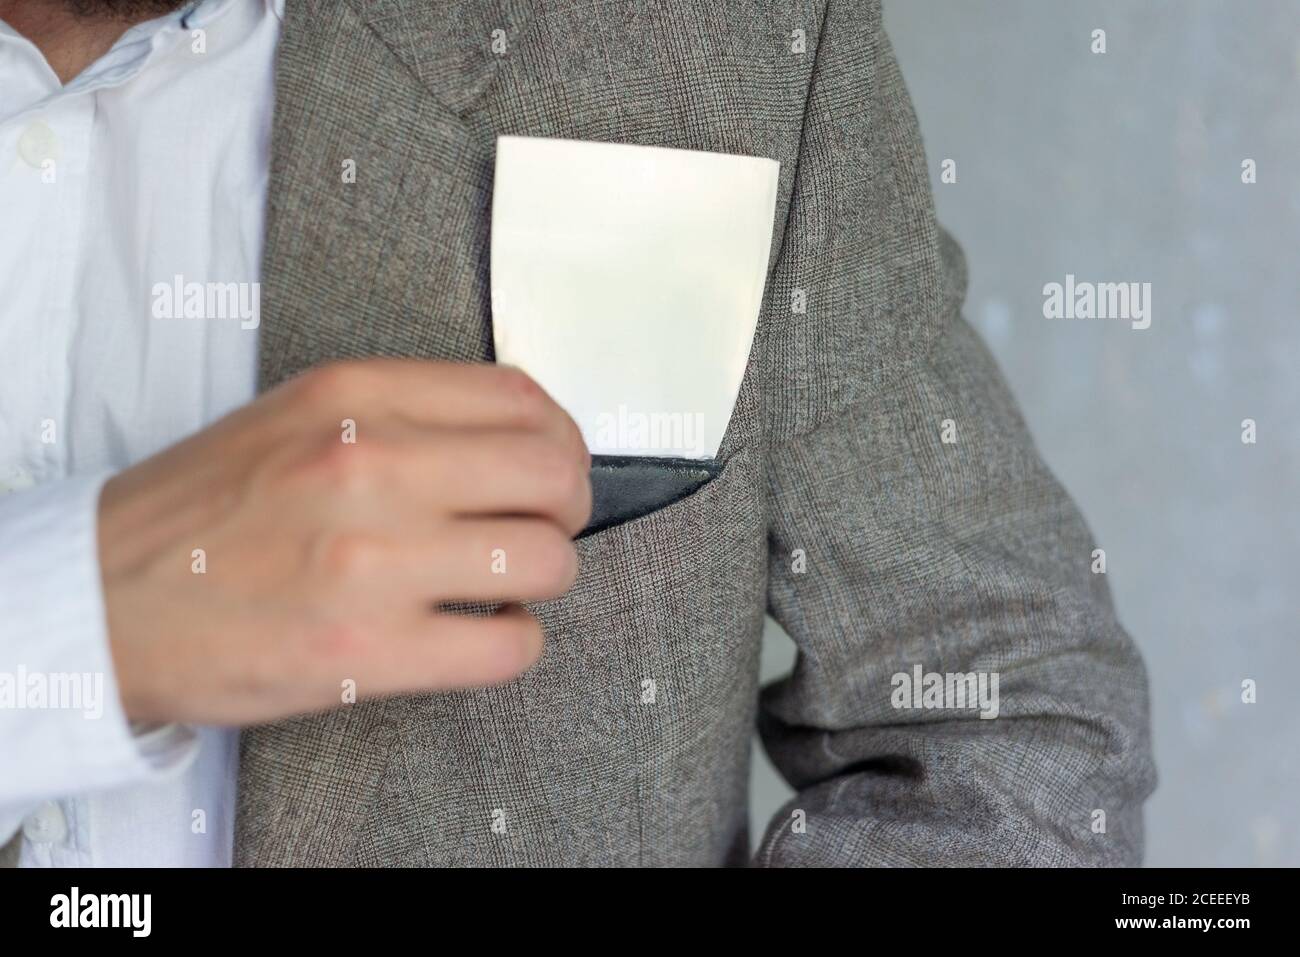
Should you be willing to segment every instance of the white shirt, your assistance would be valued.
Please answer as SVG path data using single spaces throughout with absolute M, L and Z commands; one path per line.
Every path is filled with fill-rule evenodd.
M 0 596 L 0 844 L 21 828 L 23 866 L 230 865 L 237 763 L 237 734 L 229 729 L 131 729 L 122 711 L 111 667 L 96 550 L 96 501 L 105 477 L 178 441 L 254 397 L 257 329 L 246 317 L 171 318 L 163 288 L 188 283 L 255 283 L 259 278 L 273 92 L 273 70 L 284 0 L 205 0 L 131 29 L 100 59 L 64 88 L 35 46 L 0 21 L 0 493 Z

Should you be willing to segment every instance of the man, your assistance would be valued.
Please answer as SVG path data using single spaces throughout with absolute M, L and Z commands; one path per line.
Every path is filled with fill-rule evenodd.
M 959 251 L 936 227 L 918 132 L 874 2 L 765 4 L 289 2 L 210 0 L 200 3 L 0 2 L 0 146 L 6 157 L 0 424 L 11 493 L 0 500 L 0 653 L 13 673 L 107 675 L 99 717 L 52 707 L 0 711 L 0 830 L 23 865 L 76 864 L 715 864 L 747 862 L 748 741 L 756 718 L 772 759 L 798 790 L 751 859 L 758 864 L 1135 864 L 1141 853 L 1141 803 L 1153 785 L 1143 667 L 1090 566 L 1096 544 L 1035 451 L 990 359 L 958 314 L 965 284 Z M 776 234 L 757 337 L 714 478 L 690 497 L 573 542 L 590 509 L 587 454 L 569 418 L 520 374 L 492 367 L 487 247 L 494 143 L 502 133 L 626 142 L 768 157 L 781 161 Z M 901 707 L 893 678 L 923 672 L 999 679 L 997 716 L 923 700 Z M 165 297 L 170 284 L 240 284 L 239 316 L 188 320 Z M 800 647 L 794 674 L 759 694 L 757 657 L 767 609 Z M 469 617 L 439 606 L 469 602 L 501 609 Z M 509 573 L 494 574 L 489 555 L 509 555 Z

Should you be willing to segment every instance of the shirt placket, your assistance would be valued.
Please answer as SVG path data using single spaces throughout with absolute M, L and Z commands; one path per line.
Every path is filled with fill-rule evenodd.
M 10 46 L 0 64 L 11 70 L 33 71 L 22 77 L 27 90 L 46 88 L 50 92 L 0 119 L 0 143 L 13 145 L 0 156 L 0 203 L 9 212 L 3 227 L 22 237 L 21 252 L 26 261 L 21 291 L 13 291 L 10 306 L 0 313 L 0 322 L 18 325 L 10 333 L 21 337 L 28 361 L 39 364 L 36 387 L 8 397 L 11 408 L 0 419 L 0 433 L 7 452 L 0 460 L 0 494 L 67 476 L 69 444 L 63 432 L 71 427 L 68 411 L 74 383 L 69 381 L 70 357 L 75 349 L 80 313 L 78 270 L 82 267 L 81 250 L 92 171 L 97 99 L 100 91 L 126 83 L 165 47 L 182 39 L 182 21 L 178 18 L 128 33 L 110 53 L 74 82 L 62 88 L 50 83 L 49 67 L 29 44 L 4 27 L 0 42 Z M 84 800 L 68 799 L 41 802 L 24 820 L 22 858 L 25 865 L 66 867 L 93 866 Z

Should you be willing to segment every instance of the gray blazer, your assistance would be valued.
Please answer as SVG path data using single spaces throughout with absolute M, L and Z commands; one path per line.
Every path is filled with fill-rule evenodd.
M 936 225 L 919 132 L 875 1 L 661 2 L 650 0 L 351 0 L 289 3 L 279 60 L 263 288 L 261 379 L 264 388 L 326 359 L 385 355 L 478 361 L 492 358 L 488 234 L 495 136 L 505 133 L 659 145 L 773 157 L 782 163 L 775 238 L 758 334 L 715 478 L 686 499 L 579 541 L 581 578 L 565 598 L 535 606 L 548 638 L 543 660 L 521 679 L 494 689 L 373 701 L 244 733 L 235 857 L 243 865 L 1119 865 L 1140 861 L 1142 802 L 1154 785 L 1144 668 L 1091 564 L 1095 540 L 1040 459 L 992 360 L 960 316 L 965 280 L 961 253 Z M 893 707 L 893 675 L 931 671 L 999 674 L 1001 713 Z M 798 791 L 753 852 L 747 842 L 748 749 L 756 722 L 772 760 Z M 759 651 L 765 611 L 775 615 L 799 646 L 793 675 L 759 690 Z M 339 175 L 347 159 L 356 161 L 355 184 Z

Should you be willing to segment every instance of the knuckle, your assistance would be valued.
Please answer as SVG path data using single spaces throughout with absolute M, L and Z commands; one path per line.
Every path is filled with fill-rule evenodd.
M 297 381 L 299 398 L 308 406 L 317 406 L 354 393 L 359 375 L 357 362 L 338 361 L 315 367 L 300 375 Z
M 511 396 L 521 416 L 528 422 L 538 422 L 544 419 L 549 402 L 547 395 L 538 383 L 522 370 L 514 367 L 505 366 L 497 368 L 500 379 L 498 387 L 505 394 Z
M 364 444 L 346 443 L 334 435 L 322 442 L 314 451 L 311 471 L 330 489 L 339 493 L 364 493 L 373 486 L 382 452 L 373 440 Z
M 383 546 L 375 537 L 361 532 L 346 531 L 331 533 L 321 538 L 313 551 L 312 566 L 322 572 L 328 581 L 346 580 L 367 577 L 381 561 Z
M 547 500 L 556 505 L 564 506 L 581 500 L 589 476 L 576 458 L 556 442 L 540 442 L 534 452 L 534 472 L 545 491 Z
M 541 589 L 556 595 L 563 593 L 576 581 L 578 568 L 576 549 L 572 542 L 553 526 L 547 525 L 534 532 L 534 538 L 527 550 L 531 575 Z
M 365 653 L 369 644 L 365 633 L 350 624 L 339 622 L 332 622 L 315 630 L 308 636 L 306 652 L 313 660 L 325 664 L 346 660 L 351 660 Z

